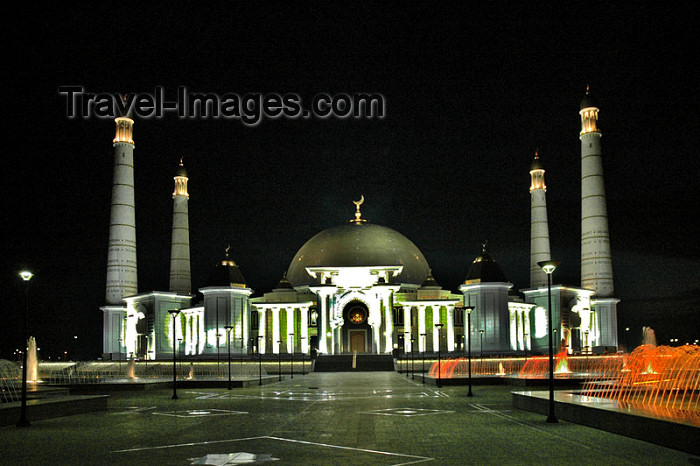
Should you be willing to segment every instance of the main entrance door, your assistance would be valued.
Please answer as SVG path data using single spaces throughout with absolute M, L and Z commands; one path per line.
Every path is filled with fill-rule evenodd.
M 366 335 L 364 330 L 349 330 L 350 347 L 350 351 L 353 352 L 363 353 L 366 352 Z

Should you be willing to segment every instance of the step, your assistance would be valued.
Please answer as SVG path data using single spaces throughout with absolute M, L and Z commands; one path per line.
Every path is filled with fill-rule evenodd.
M 361 371 L 394 371 L 394 366 L 391 355 L 357 355 L 355 361 L 355 366 L 353 369 L 353 355 L 322 355 L 317 358 L 314 367 L 314 372 L 338 372 Z

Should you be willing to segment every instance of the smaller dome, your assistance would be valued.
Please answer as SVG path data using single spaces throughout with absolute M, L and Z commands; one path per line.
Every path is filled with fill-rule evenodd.
M 432 274 L 432 270 L 429 270 L 428 275 L 424 281 L 421 286 L 422 289 L 441 289 L 441 287 L 438 283 L 434 278 Z
M 183 160 L 181 157 L 180 160 L 178 168 L 176 172 L 176 176 L 179 177 L 187 177 L 188 175 L 186 170 L 183 164 Z
M 497 282 L 508 283 L 508 280 L 497 263 L 486 251 L 486 242 L 482 246 L 482 254 L 475 259 L 468 273 L 468 275 L 465 281 L 478 281 L 482 283 L 489 282 Z
M 530 170 L 544 170 L 544 168 L 540 162 L 538 150 L 536 152 L 533 160 L 530 167 Z
M 586 93 L 584 97 L 581 102 L 581 106 L 580 109 L 582 110 L 585 108 L 593 107 L 597 108 L 597 105 L 595 99 L 591 96 L 590 91 L 590 86 L 587 86 Z
M 219 262 L 213 271 L 208 282 L 207 286 L 224 287 L 229 287 L 246 288 L 246 282 L 240 270 L 235 262 L 229 258 L 228 252 L 231 247 L 227 247 L 224 259 Z
M 290 290 L 294 291 L 294 289 L 289 282 L 286 277 L 286 273 L 285 273 L 282 278 L 277 285 L 273 290 L 274 291 L 283 291 Z

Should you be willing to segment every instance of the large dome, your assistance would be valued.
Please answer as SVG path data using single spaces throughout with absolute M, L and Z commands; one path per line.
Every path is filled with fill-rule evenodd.
M 287 271 L 287 278 L 293 286 L 310 285 L 317 283 L 306 271 L 305 267 L 342 267 L 365 266 L 388 266 L 403 265 L 402 273 L 393 278 L 392 282 L 399 283 L 422 284 L 429 272 L 429 267 L 421 251 L 407 238 L 395 230 L 379 225 L 357 222 L 347 224 L 325 230 L 317 234 L 304 244 L 294 257 Z

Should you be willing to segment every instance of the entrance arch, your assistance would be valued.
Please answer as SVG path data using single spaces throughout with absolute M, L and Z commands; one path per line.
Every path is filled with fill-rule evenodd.
M 366 304 L 358 300 L 352 300 L 346 304 L 343 310 L 343 345 L 342 352 L 349 353 L 357 352 L 358 353 L 364 353 L 371 352 L 371 342 L 372 334 L 370 325 L 368 323 L 369 311 Z

